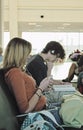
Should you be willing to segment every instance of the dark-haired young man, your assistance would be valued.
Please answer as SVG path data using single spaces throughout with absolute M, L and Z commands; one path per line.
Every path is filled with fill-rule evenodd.
M 63 60 L 65 57 L 65 51 L 62 45 L 58 42 L 54 41 L 51 41 L 47 43 L 45 47 L 41 52 L 40 54 L 35 54 L 37 55 L 32 56 L 28 63 L 27 62 L 26 71 L 27 73 L 30 72 L 32 76 L 36 81 L 37 85 L 39 85 L 42 80 L 46 77 L 51 75 L 51 71 L 53 67 L 53 63 L 58 61 L 58 59 L 59 59 Z

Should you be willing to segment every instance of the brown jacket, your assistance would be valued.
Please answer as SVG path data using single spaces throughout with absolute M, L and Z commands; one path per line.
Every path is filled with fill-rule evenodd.
M 13 93 L 15 96 L 18 106 L 20 110 L 20 112 L 24 113 L 28 107 L 29 105 L 29 101 L 36 91 L 36 84 L 34 79 L 30 76 L 24 72 L 20 71 L 22 70 L 18 68 L 13 68 L 11 69 L 5 74 L 5 78 L 6 82 L 8 85 L 10 89 Z M 42 95 L 38 102 L 33 111 L 37 111 L 42 109 L 46 103 L 46 98 L 43 96 Z

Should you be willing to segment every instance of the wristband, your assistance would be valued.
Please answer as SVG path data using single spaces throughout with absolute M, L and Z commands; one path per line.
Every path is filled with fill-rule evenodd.
M 42 96 L 37 93 L 34 93 L 40 98 Z
M 44 91 L 40 88 L 37 89 L 41 90 L 42 93 Z

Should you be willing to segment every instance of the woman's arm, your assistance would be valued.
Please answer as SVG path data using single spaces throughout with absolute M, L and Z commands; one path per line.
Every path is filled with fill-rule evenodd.
M 18 105 L 20 110 L 22 113 L 26 112 L 30 112 L 34 110 L 36 106 L 40 99 L 41 97 L 42 99 L 42 91 L 43 91 L 50 85 L 48 84 L 52 84 L 52 79 L 48 78 L 46 78 L 41 82 L 39 87 L 37 91 L 36 91 L 36 88 L 33 88 L 34 90 L 31 91 L 32 93 L 32 97 L 30 97 L 32 98 L 28 97 L 26 90 L 26 87 L 29 88 L 27 89 L 28 92 L 29 92 L 28 90 L 31 87 L 25 86 L 26 84 L 23 76 L 21 72 L 17 71 L 19 72 L 12 71 L 7 77 L 7 81 L 8 83 L 12 88 L 12 90 L 14 94 Z M 27 77 L 27 74 L 26 75 Z

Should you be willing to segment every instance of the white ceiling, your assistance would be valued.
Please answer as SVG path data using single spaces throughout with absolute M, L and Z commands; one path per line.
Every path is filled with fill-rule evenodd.
M 10 27 L 11 29 L 10 30 L 14 30 L 13 27 L 16 27 L 18 26 L 18 30 L 22 32 L 27 31 L 38 32 L 83 32 L 83 0 L 41 0 L 17 0 L 4 0 L 4 12 L 3 10 L 4 18 L 4 29 L 5 31 L 9 31 L 9 24 L 12 27 Z M 16 26 L 14 26 L 15 25 L 16 23 Z M 13 26 L 11 25 L 13 24 Z M 45 17 L 42 17 L 43 16 Z

